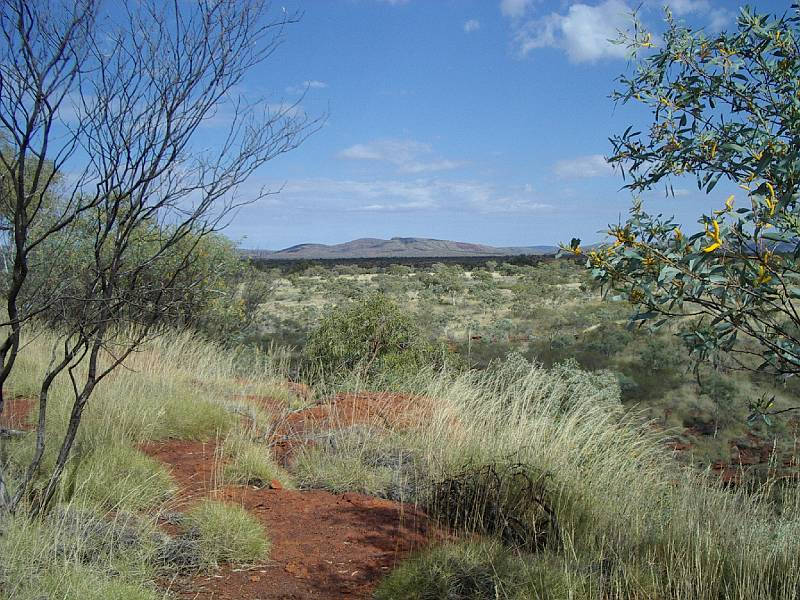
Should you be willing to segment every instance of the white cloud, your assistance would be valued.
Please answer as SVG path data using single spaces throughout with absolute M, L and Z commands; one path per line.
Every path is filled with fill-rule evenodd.
M 357 144 L 347 148 L 338 153 L 339 158 L 355 160 L 369 160 L 389 163 L 397 168 L 399 172 L 414 174 L 451 170 L 461 167 L 464 163 L 435 157 L 431 145 L 413 140 L 399 140 L 387 139 L 385 140 L 377 140 L 367 143 Z
M 609 41 L 617 38 L 620 30 L 625 30 L 630 26 L 632 9 L 624 0 L 605 0 L 596 5 L 577 3 L 571 5 L 565 14 L 553 13 L 544 17 L 517 23 L 514 41 L 518 52 L 524 56 L 536 49 L 546 47 L 560 48 L 565 51 L 572 63 L 593 62 L 606 58 L 623 58 L 626 54 L 625 46 L 614 44 Z
M 608 176 L 613 174 L 613 169 L 602 155 L 598 154 L 593 154 L 559 161 L 555 164 L 553 169 L 555 174 L 562 179 L 573 179 L 590 178 Z
M 691 13 L 704 12 L 710 10 L 711 6 L 710 2 L 706 0 L 662 0 L 657 3 L 662 6 L 667 5 L 674 14 L 679 16 Z
M 730 25 L 734 20 L 734 14 L 726 9 L 722 8 L 718 8 L 710 11 L 708 16 L 709 20 L 708 29 L 714 32 L 721 31 Z
M 648 6 L 654 9 L 662 9 L 665 5 L 671 10 L 673 14 L 680 17 L 688 15 L 695 15 L 705 17 L 708 23 L 707 26 L 709 30 L 715 32 L 725 28 L 733 22 L 735 14 L 726 8 L 720 7 L 715 7 L 710 0 L 650 0 Z
M 528 6 L 532 4 L 533 0 L 501 0 L 500 5 L 501 12 L 505 17 L 517 18 L 521 17 L 525 12 Z
M 410 181 L 387 179 L 364 181 L 321 178 L 290 181 L 283 186 L 279 195 L 270 197 L 271 202 L 262 206 L 261 210 L 277 211 L 352 212 L 448 212 L 488 214 L 493 213 L 533 213 L 552 210 L 554 206 L 540 201 L 536 195 L 522 187 L 503 186 L 479 181 L 449 181 L 427 178 L 421 178 Z M 276 190 L 280 186 L 274 184 L 266 186 Z M 242 210 L 257 210 L 257 205 Z
M 470 33 L 476 31 L 480 28 L 480 22 L 475 19 L 470 19 L 464 23 L 463 28 L 466 33 Z
M 405 212 L 418 210 L 422 210 L 435 207 L 433 205 L 427 202 L 397 202 L 399 203 L 376 204 L 371 204 L 358 207 L 351 209 L 356 212 Z

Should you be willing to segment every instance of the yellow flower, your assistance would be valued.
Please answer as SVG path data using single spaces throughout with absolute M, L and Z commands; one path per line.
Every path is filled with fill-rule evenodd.
M 637 289 L 633 289 L 629 294 L 628 299 L 630 303 L 635 304 L 641 303 L 644 299 L 644 294 L 641 290 Z
M 768 283 L 773 279 L 771 272 L 770 265 L 770 261 L 779 262 L 781 257 L 775 257 L 773 252 L 769 250 L 765 250 L 764 254 L 759 257 L 761 262 L 758 268 L 756 283 L 760 285 Z
M 712 220 L 710 228 L 708 224 L 706 226 L 706 235 L 709 239 L 711 243 L 707 246 L 703 248 L 703 251 L 707 253 L 712 252 L 721 247 L 722 243 L 720 236 L 720 229 L 717 220 Z
M 623 244 L 627 245 L 631 244 L 635 242 L 635 235 L 630 231 L 630 226 L 623 227 L 616 226 L 608 232 L 615 237 L 616 241 L 614 242 L 614 246 L 624 245 Z
M 773 185 L 769 182 L 764 182 L 770 192 L 770 196 L 764 199 L 769 209 L 769 215 L 774 217 L 775 210 L 777 205 L 777 201 L 775 191 Z
M 725 203 L 725 209 L 717 211 L 713 211 L 715 215 L 721 215 L 727 212 L 731 212 L 733 209 L 734 195 L 730 195 Z
M 734 196 L 733 194 L 728 197 L 725 203 L 727 211 L 732 211 L 733 209 L 734 200 Z
M 758 272 L 758 276 L 755 282 L 760 285 L 768 283 L 772 280 L 772 275 L 768 273 L 766 266 L 762 264 L 763 265 L 759 265 Z

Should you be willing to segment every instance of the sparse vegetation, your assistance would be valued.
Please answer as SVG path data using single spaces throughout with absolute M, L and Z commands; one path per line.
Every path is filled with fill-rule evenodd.
M 661 597 L 790 598 L 797 585 L 795 517 L 799 512 L 793 480 L 755 479 L 752 488 L 725 489 L 718 481 L 674 460 L 660 433 L 648 425 L 646 405 L 633 412 L 621 402 L 621 379 L 613 370 L 586 371 L 577 361 L 565 361 L 549 367 L 531 362 L 519 353 L 493 360 L 484 370 L 425 369 L 369 379 L 372 389 L 384 389 L 388 382 L 406 397 L 424 399 L 424 410 L 409 413 L 401 426 L 379 418 L 372 426 L 344 420 L 305 434 L 285 470 L 274 462 L 265 437 L 284 417 L 236 399 L 267 394 L 287 410 L 302 410 L 286 384 L 288 364 L 280 357 L 230 356 L 221 362 L 219 349 L 188 332 L 166 335 L 130 358 L 129 367 L 97 390 L 106 410 L 95 412 L 90 407 L 56 507 L 87 506 L 103 522 L 108 514 L 132 513 L 151 532 L 123 550 L 96 554 L 103 567 L 94 568 L 96 578 L 122 560 L 129 568 L 131 588 L 148 595 L 157 572 L 203 568 L 227 561 L 252 563 L 262 561 L 269 546 L 262 529 L 239 506 L 210 501 L 188 507 L 180 522 L 181 537 L 171 541 L 152 533 L 154 518 L 169 506 L 173 485 L 162 469 L 135 449 L 142 442 L 173 437 L 221 442 L 218 457 L 222 481 L 259 486 L 277 479 L 283 486 L 360 492 L 419 504 L 443 525 L 483 541 L 430 550 L 403 567 L 377 592 L 388 598 L 408 584 L 410 590 L 439 589 L 443 581 L 462 581 L 454 585 L 492 586 L 508 599 L 532 589 L 565 590 L 574 597 L 644 598 Z M 704 372 L 698 383 L 697 405 L 685 414 L 701 417 L 705 401 L 736 402 L 725 377 Z M 26 390 L 25 373 L 47 359 L 48 341 L 44 330 L 24 349 L 14 390 Z M 22 580 L 6 568 L 3 581 L 26 587 L 57 579 L 69 590 L 72 566 L 59 575 L 43 565 Z M 646 348 L 649 339 L 633 332 L 614 342 L 620 360 L 651 361 L 652 368 L 673 364 L 665 358 L 628 356 L 632 346 Z M 19 536 L 4 536 L 9 553 L 53 552 L 46 537 L 29 536 L 25 546 Z M 339 389 L 364 390 L 365 380 L 358 374 L 348 380 L 311 382 L 322 401 Z M 30 443 L 30 435 L 4 441 L 8 472 L 14 473 Z M 50 414 L 53 427 L 58 427 L 62 398 L 55 385 Z M 744 425 L 717 420 L 717 435 Z M 119 478 L 119 462 L 140 466 Z M 12 527 L 29 527 L 21 516 Z M 690 384 L 679 379 L 679 390 Z
M 95 0 L 83 0 L 41 19 L 42 6 L 6 2 L 0 20 L 9 48 L 0 49 L 0 81 L 29 82 L 0 90 L 0 255 L 0 292 L 8 310 L 0 338 L 0 599 L 157 600 L 197 593 L 197 578 L 273 586 L 283 576 L 296 585 L 324 576 L 327 594 L 373 590 L 378 600 L 590 600 L 795 600 L 800 592 L 800 473 L 797 419 L 770 423 L 770 414 L 793 411 L 800 384 L 789 376 L 798 371 L 796 260 L 786 248 L 797 246 L 796 83 L 783 75 L 797 70 L 797 16 L 767 19 L 743 11 L 736 32 L 711 39 L 670 21 L 662 50 L 652 50 L 618 98 L 650 104 L 657 124 L 643 144 L 632 130 L 615 139 L 616 160 L 633 174 L 630 187 L 644 191 L 670 174 L 693 172 L 708 192 L 723 175 L 746 187 L 751 207 L 726 207 L 700 220 L 706 231 L 685 237 L 670 219 L 650 218 L 637 204 L 629 222 L 610 231 L 618 243 L 589 251 L 590 274 L 572 257 L 333 264 L 303 261 L 281 266 L 240 261 L 232 243 L 214 233 L 244 178 L 260 164 L 294 147 L 308 131 L 307 115 L 296 105 L 267 117 L 266 128 L 237 124 L 249 107 L 236 105 L 227 154 L 193 157 L 188 141 L 248 68 L 270 54 L 293 15 L 260 27 L 261 2 L 226 1 L 161 11 L 158 2 L 131 3 L 116 35 L 99 35 Z M 69 95 L 79 99 L 77 124 L 59 133 L 63 149 L 50 159 L 51 126 L 64 129 L 58 106 Z M 71 191 L 65 185 L 67 158 L 90 158 Z M 720 120 L 711 100 L 722 97 L 741 121 Z M 627 315 L 643 306 L 633 325 L 666 315 L 657 328 L 632 327 Z M 650 49 L 653 38 L 636 28 L 631 45 Z M 627 293 L 611 299 L 597 288 L 598 280 Z M 701 314 L 672 313 L 681 302 L 701 306 Z M 291 561 L 271 554 L 293 544 Z M 312 570 L 299 555 L 319 552 Z M 776 87 L 776 96 L 757 96 L 763 85 Z M 565 251 L 584 256 L 576 237 Z M 292 508 L 305 503 L 300 528 Z

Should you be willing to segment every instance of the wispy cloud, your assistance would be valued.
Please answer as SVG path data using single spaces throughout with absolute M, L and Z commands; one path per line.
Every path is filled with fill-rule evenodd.
M 673 13 L 680 16 L 691 13 L 706 12 L 712 9 L 711 3 L 707 0 L 651 0 L 651 4 L 656 4 L 660 7 L 668 6 Z
M 613 169 L 602 155 L 598 154 L 593 154 L 557 161 L 553 168 L 554 173 L 561 179 L 578 179 L 608 176 L 613 174 Z
M 463 28 L 464 32 L 471 33 L 480 29 L 480 22 L 476 19 L 469 19 L 464 23 Z
M 610 42 L 619 37 L 619 33 L 630 29 L 634 10 L 652 17 L 655 12 L 660 13 L 667 6 L 676 17 L 689 16 L 704 21 L 709 30 L 718 31 L 726 27 L 733 21 L 734 15 L 725 4 L 711 0 L 641 0 L 638 4 L 632 0 L 611 0 L 562 2 L 565 7 L 562 12 L 537 13 L 536 8 L 541 4 L 540 0 L 500 0 L 501 13 L 510 20 L 514 52 L 523 57 L 540 48 L 555 48 L 563 50 L 572 63 L 593 63 L 603 59 L 616 59 L 625 58 L 627 53 L 626 46 Z
M 324 89 L 329 87 L 327 83 L 319 80 L 307 80 L 299 84 L 286 87 L 286 92 L 290 94 L 300 94 L 310 90 Z
M 512 18 L 518 18 L 523 16 L 527 9 L 533 2 L 533 0 L 501 0 L 500 5 L 501 12 L 504 16 Z
M 449 212 L 486 214 L 503 213 L 534 213 L 553 210 L 553 206 L 542 201 L 528 186 L 506 186 L 478 181 L 453 181 L 425 178 L 409 181 L 390 179 L 364 180 L 317 178 L 291 181 L 285 184 L 278 195 L 269 197 L 270 202 L 262 207 L 267 210 L 312 212 L 361 212 L 365 213 L 386 212 Z M 257 210 L 256 205 L 245 210 Z M 267 186 L 276 189 L 281 186 L 276 185 Z
M 623 58 L 627 54 L 624 46 L 612 43 L 619 35 L 619 31 L 627 29 L 631 23 L 632 8 L 623 0 L 605 0 L 596 5 L 577 3 L 571 5 L 564 14 L 554 12 L 543 17 L 518 20 L 514 25 L 514 44 L 516 51 L 524 57 L 536 49 L 548 47 L 562 49 L 573 63 L 591 63 L 608 58 Z
M 413 174 L 428 173 L 455 169 L 463 166 L 462 162 L 436 157 L 430 144 L 412 140 L 383 139 L 354 145 L 341 151 L 336 155 L 340 158 L 354 160 L 366 160 L 383 162 L 393 165 L 399 172 Z

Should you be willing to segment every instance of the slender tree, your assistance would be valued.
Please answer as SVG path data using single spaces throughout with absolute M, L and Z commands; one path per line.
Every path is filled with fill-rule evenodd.
M 0 249 L 5 267 L 0 274 L 7 315 L 0 334 L 0 390 L 12 374 L 25 334 L 44 319 L 60 336 L 40 384 L 35 454 L 13 490 L 4 481 L 0 464 L 0 512 L 17 510 L 39 472 L 48 438 L 46 424 L 49 391 L 57 377 L 68 377 L 74 395 L 69 423 L 44 491 L 30 503 L 33 514 L 43 510 L 56 492 L 87 404 L 96 386 L 193 295 L 209 273 L 194 268 L 203 240 L 226 225 L 234 209 L 269 193 L 266 189 L 242 199 L 236 190 L 260 165 L 296 147 L 318 124 L 295 105 L 269 110 L 266 103 L 236 95 L 246 73 L 270 57 L 299 16 L 282 12 L 275 18 L 263 0 L 140 0 L 102 5 L 99 0 L 46 1 L 0 0 Z M 215 136 L 224 131 L 219 146 L 205 150 L 198 134 L 213 123 Z

